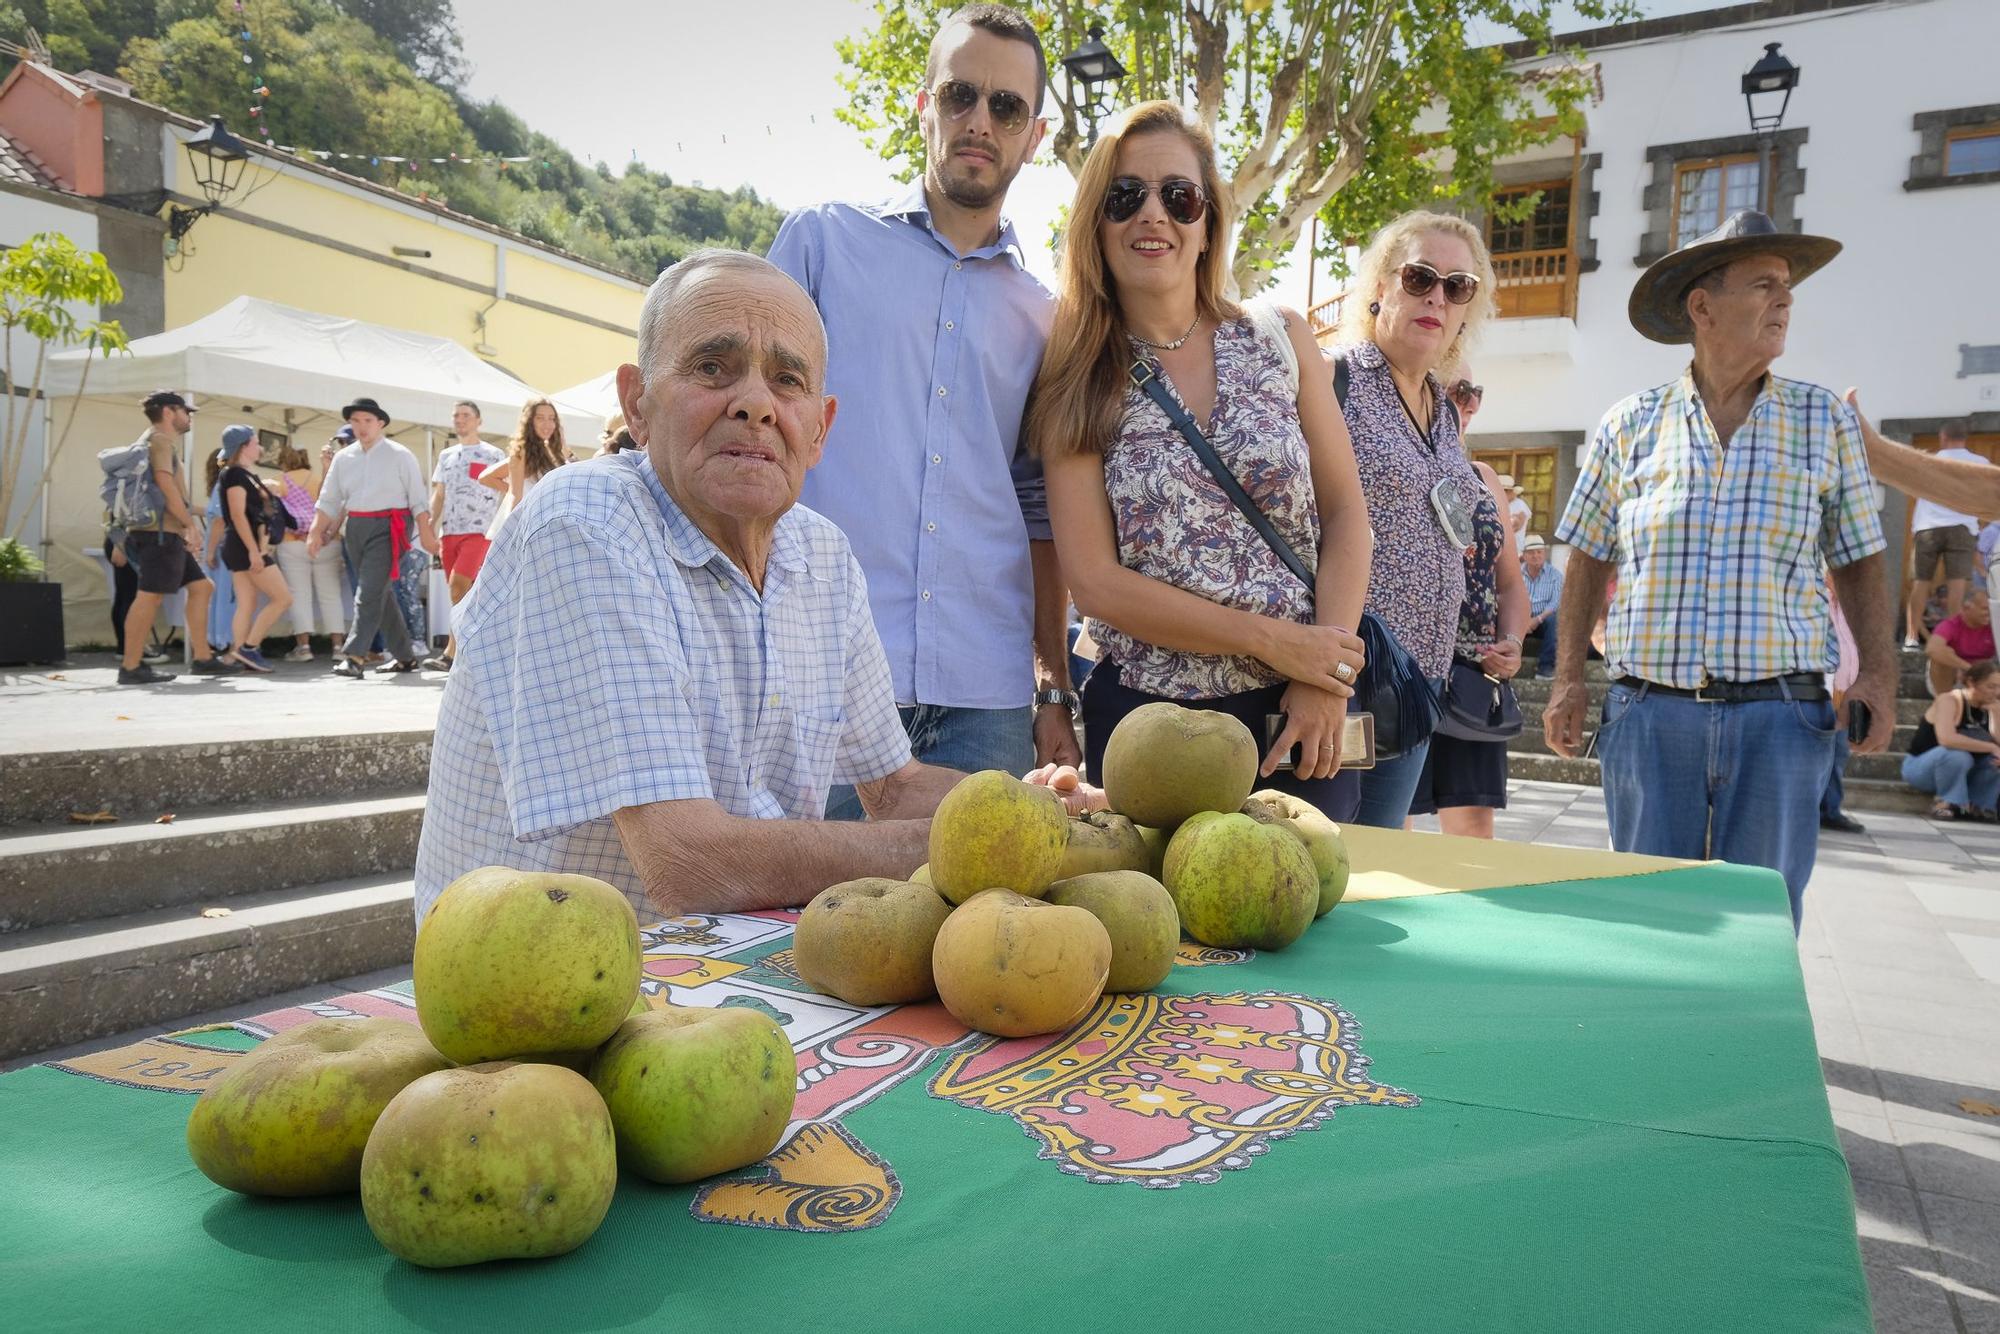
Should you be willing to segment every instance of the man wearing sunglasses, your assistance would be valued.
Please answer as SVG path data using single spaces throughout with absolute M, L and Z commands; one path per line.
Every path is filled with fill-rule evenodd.
M 902 714 L 918 759 L 967 771 L 1078 762 L 1066 643 L 1068 601 L 1050 539 L 1040 465 L 1026 453 L 1020 425 L 1053 315 L 1051 294 L 1025 269 L 1019 240 L 1002 213 L 1008 188 L 1042 141 L 1046 58 L 1032 24 L 1010 8 L 974 3 L 950 15 L 932 41 L 923 87 L 912 95 L 926 153 L 923 180 L 884 204 L 829 203 L 788 217 L 768 256 L 810 293 L 829 331 L 828 389 L 844 406 L 821 463 L 807 478 L 802 501 L 843 528 L 861 565 Z M 860 818 L 852 789 L 836 789 L 828 818 Z
M 1583 679 L 1588 637 L 1615 571 L 1619 589 L 1607 619 L 1605 658 L 1611 680 L 1598 745 L 1613 843 L 1617 850 L 1768 866 L 1784 876 L 1796 929 L 1816 853 L 1819 803 L 1834 758 L 1836 717 L 1827 677 L 1838 665 L 1837 637 L 1820 581 L 1828 570 L 1860 653 L 1860 672 L 1846 694 L 1846 708 L 1865 704 L 1870 722 L 1856 752 L 1882 751 L 1894 729 L 1896 666 L 1881 554 L 1885 546 L 1861 432 L 1851 411 L 1828 389 L 1775 376 L 1769 368 L 1785 349 L 1795 287 L 1840 252 L 1836 240 L 1780 231 L 1764 214 L 1748 210 L 1650 266 L 1633 290 L 1628 316 L 1641 334 L 1658 343 L 1693 344 L 1693 362 L 1680 378 L 1614 405 L 1591 440 L 1557 538 L 1573 546 L 1558 622 L 1559 657 L 1544 728 L 1558 754 L 1577 754 L 1588 705 Z

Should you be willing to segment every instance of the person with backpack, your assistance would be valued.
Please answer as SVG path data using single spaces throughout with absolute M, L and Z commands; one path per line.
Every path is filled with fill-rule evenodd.
M 149 423 L 146 431 L 130 445 L 99 456 L 107 474 L 105 492 L 113 524 L 124 531 L 126 556 L 138 570 L 138 590 L 127 617 L 118 681 L 120 685 L 156 684 L 174 679 L 174 674 L 160 671 L 142 661 L 143 650 L 164 598 L 186 589 L 186 621 L 190 648 L 208 649 L 204 633 L 212 588 L 192 553 L 202 542 L 202 524 L 192 511 L 181 462 L 181 440 L 191 428 L 194 410 L 179 393 L 162 390 L 149 395 L 141 405 Z M 221 676 L 242 670 L 220 659 L 210 650 L 191 664 L 195 675 Z

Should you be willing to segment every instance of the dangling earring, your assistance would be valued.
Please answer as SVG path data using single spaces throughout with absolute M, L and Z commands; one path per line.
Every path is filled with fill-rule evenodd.
M 1370 303 L 1368 309 L 1370 314 L 1379 316 L 1382 309 L 1381 303 L 1378 300 Z

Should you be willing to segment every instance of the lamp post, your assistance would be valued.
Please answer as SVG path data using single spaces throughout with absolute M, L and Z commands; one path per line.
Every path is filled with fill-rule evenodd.
M 1801 69 L 1780 53 L 1780 42 L 1765 43 L 1763 56 L 1741 77 L 1741 90 L 1745 99 L 1752 131 L 1760 137 L 1762 152 L 1762 194 L 1765 213 L 1773 212 L 1776 166 L 1775 135 L 1782 122 L 1792 91 L 1798 86 Z
M 1086 148 L 1094 144 L 1097 137 L 1097 120 L 1102 108 L 1099 99 L 1100 88 L 1124 78 L 1128 72 L 1115 55 L 1102 41 L 1103 27 L 1092 23 L 1087 40 L 1060 61 L 1070 77 L 1072 101 L 1085 116 L 1088 128 Z
M 208 203 L 194 210 L 174 206 L 168 211 L 170 247 L 177 250 L 181 241 L 202 216 L 220 207 L 236 190 L 249 157 L 249 148 L 225 127 L 222 115 L 212 116 L 210 125 L 184 141 L 196 183 Z

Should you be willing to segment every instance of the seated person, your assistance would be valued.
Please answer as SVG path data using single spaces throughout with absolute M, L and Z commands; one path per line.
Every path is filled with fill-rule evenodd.
M 1939 696 L 1963 682 L 1966 667 L 1995 657 L 1995 642 L 1988 600 L 1983 590 L 1971 589 L 1966 593 L 1956 614 L 1938 623 L 1925 645 L 1928 675 L 1932 696 Z
M 624 891 L 644 921 L 696 912 L 732 912 L 801 904 L 827 885 L 863 876 L 906 876 L 928 858 L 929 815 L 961 774 L 913 761 L 858 565 L 838 527 L 795 502 L 835 417 L 836 400 L 825 396 L 825 331 L 806 293 L 768 261 L 741 252 L 701 251 L 672 266 L 652 285 L 641 316 L 637 364 L 618 369 L 619 400 L 636 446 L 592 466 L 552 470 L 504 526 L 457 618 L 458 654 L 441 705 L 416 872 L 417 918 L 462 873 L 489 864 L 598 876 Z M 822 819 L 830 786 L 855 784 L 870 820 L 829 824 Z M 1077 809 L 1102 802 L 1067 772 L 1038 774 Z
M 1910 786 L 1937 796 L 1929 816 L 1934 820 L 1995 820 L 2000 793 L 2000 752 L 1992 728 L 1992 710 L 2000 701 L 2000 667 L 1991 660 L 1975 663 L 1965 673 L 1966 685 L 1942 692 L 1927 710 L 1902 765 L 1902 777 Z

